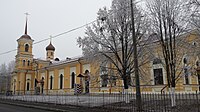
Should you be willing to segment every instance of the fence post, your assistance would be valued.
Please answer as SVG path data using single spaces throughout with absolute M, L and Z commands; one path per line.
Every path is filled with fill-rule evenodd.
M 164 102 L 164 111 L 166 112 L 166 105 L 165 94 L 166 94 L 164 90 L 162 93 L 161 91 L 161 97 L 165 97 L 163 98 Z
M 103 108 L 104 106 L 104 90 L 103 92 Z

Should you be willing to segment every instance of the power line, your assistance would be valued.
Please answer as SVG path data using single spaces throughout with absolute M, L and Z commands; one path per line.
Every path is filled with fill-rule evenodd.
M 88 25 L 93 23 L 97 21 L 98 20 L 94 20 L 91 22 L 86 24 L 75 28 L 62 33 L 58 34 L 54 36 L 51 36 L 51 38 L 55 38 L 60 36 L 74 31 L 82 28 L 87 26 Z M 41 40 L 33 43 L 33 45 L 38 44 L 45 41 L 49 40 L 50 39 L 48 38 Z M 0 56 L 5 54 L 9 54 L 8 53 L 16 51 L 18 49 L 14 49 L 12 50 L 1 53 L 0 52 Z
M 0 56 L 5 54 L 9 54 L 8 53 L 16 51 L 18 49 L 14 49 L 6 52 L 0 53 Z
M 55 38 L 60 36 L 74 31 L 80 29 L 89 25 L 99 20 L 97 19 L 94 20 L 88 23 L 78 27 L 72 29 L 59 34 L 52 36 L 49 38 L 44 39 L 33 43 L 33 45 L 38 44 L 45 41 L 49 40 L 51 38 Z M 123 9 L 125 9 L 129 7 L 130 6 L 125 6 L 127 7 L 123 7 L 118 10 L 115 12 L 115 11 L 108 13 L 109 14 L 104 17 L 106 18 L 112 14 L 117 12 Z M 7 54 L 11 52 L 17 51 L 17 49 L 14 49 L 12 50 L 0 53 L 0 57 L 2 55 Z

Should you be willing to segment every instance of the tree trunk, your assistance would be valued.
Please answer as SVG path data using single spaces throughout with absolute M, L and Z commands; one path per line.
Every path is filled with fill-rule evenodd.
M 171 87 L 170 90 L 171 103 L 171 106 L 174 107 L 176 106 L 175 93 L 175 87 Z
M 172 85 L 171 83 L 172 86 L 170 88 L 170 92 L 171 102 L 171 106 L 174 107 L 176 106 L 176 103 L 175 96 L 176 98 L 175 93 L 175 77 L 171 77 L 173 78 L 172 81 Z
M 130 101 L 129 100 L 128 87 L 129 89 L 128 85 L 128 81 L 127 78 L 123 78 L 124 88 L 124 93 L 125 97 L 124 95 L 125 101 L 125 103 L 129 103 Z

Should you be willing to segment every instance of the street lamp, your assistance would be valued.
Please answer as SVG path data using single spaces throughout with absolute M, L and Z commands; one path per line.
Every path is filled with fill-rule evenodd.
M 136 40 L 137 36 L 136 38 L 135 27 L 134 15 L 133 8 L 133 0 L 130 0 L 131 4 L 131 14 L 132 28 L 132 35 L 134 50 L 133 56 L 134 58 L 134 65 L 135 73 L 136 87 L 136 100 L 137 110 L 140 111 L 141 111 L 141 96 L 140 87 L 139 72 L 138 62 L 138 58 L 137 54 L 138 54 L 136 42 L 137 43 L 136 41 L 138 40 Z

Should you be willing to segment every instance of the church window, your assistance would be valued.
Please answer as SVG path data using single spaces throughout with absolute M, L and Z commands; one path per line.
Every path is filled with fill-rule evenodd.
M 53 54 L 53 52 L 51 52 L 51 57 Z
M 60 78 L 60 89 L 64 88 L 63 87 L 63 75 L 61 73 Z
M 101 87 L 107 87 L 108 83 L 108 69 L 106 67 L 102 66 L 101 65 L 100 70 L 101 83 Z
M 199 67 L 199 61 L 196 61 L 196 66 Z
M 154 77 L 154 81 L 155 85 L 163 85 L 164 84 L 163 81 L 163 73 L 162 68 L 157 68 L 159 69 L 153 69 Z
M 50 89 L 53 89 L 53 76 L 51 76 L 50 79 Z
M 31 83 L 27 82 L 27 91 L 31 90 L 30 89 L 30 84 Z
M 187 58 L 184 58 L 183 61 L 184 64 L 187 64 L 188 62 Z
M 35 80 L 34 87 L 36 87 L 38 82 L 36 78 Z
M 184 72 L 185 80 L 185 84 L 189 84 L 189 74 L 188 67 L 184 67 Z
M 71 88 L 74 88 L 75 82 L 75 74 L 76 73 L 72 72 L 71 77 Z
M 28 52 L 29 48 L 29 45 L 27 43 L 25 46 L 25 52 Z
M 22 63 L 23 65 L 24 67 L 25 65 L 25 61 L 24 59 Z
M 184 66 L 183 67 L 183 73 L 184 71 L 183 75 L 184 73 L 185 84 L 189 84 L 190 83 L 189 78 L 189 73 L 190 75 L 189 69 L 188 62 L 189 64 L 188 57 L 186 56 L 184 56 L 183 61 Z M 196 64 L 197 64 L 197 63 L 196 62 Z
M 28 59 L 27 65 L 30 66 L 30 61 Z
M 101 80 L 102 78 L 101 83 L 101 87 L 107 87 L 108 81 L 108 74 L 103 74 L 105 75 L 101 75 Z
M 200 74 L 196 74 L 198 75 L 198 83 L 200 86 Z M 200 87 L 199 85 L 199 89 L 200 91 Z

